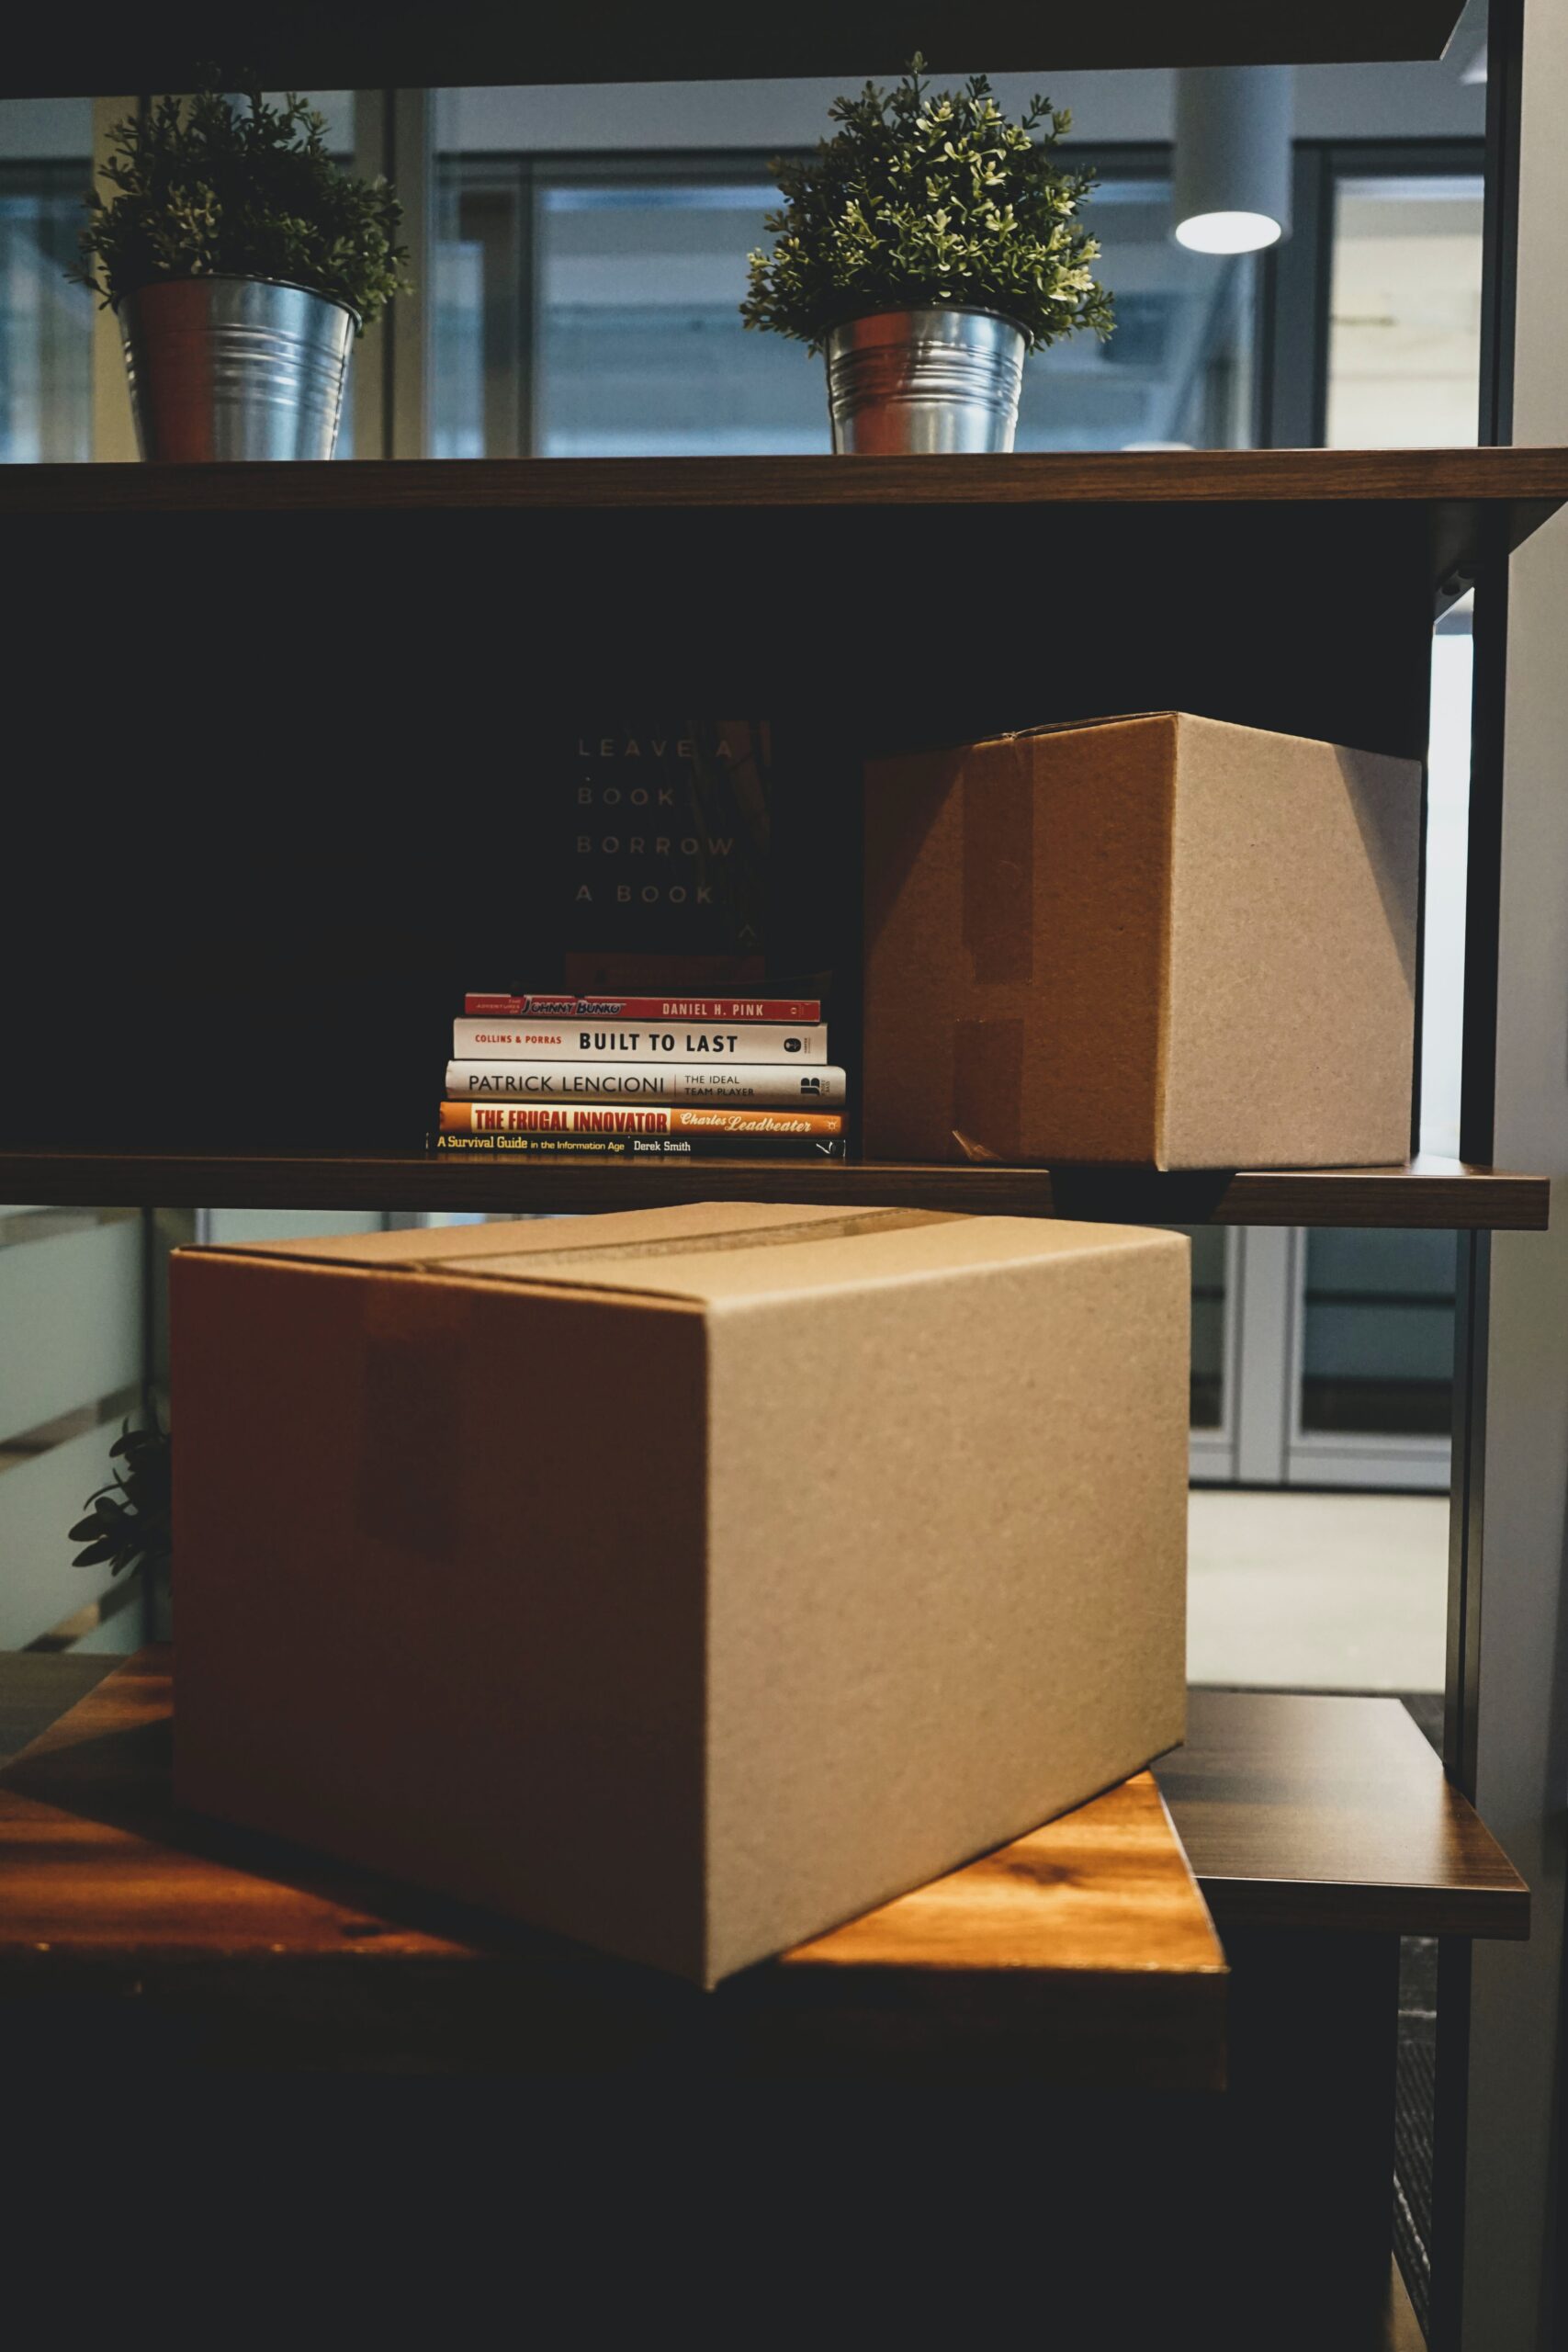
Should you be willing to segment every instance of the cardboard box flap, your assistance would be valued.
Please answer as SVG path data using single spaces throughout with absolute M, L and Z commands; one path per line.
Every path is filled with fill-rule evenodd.
M 1181 1238 L 1143 1228 L 890 1209 L 840 1213 L 832 1209 L 695 1204 L 678 1209 L 490 1227 L 228 1247 L 208 1254 L 281 1258 L 356 1271 L 497 1281 L 519 1286 L 599 1290 L 715 1305 L 787 1294 L 839 1291 L 1018 1266 L 1040 1259 L 1115 1249 L 1185 1248 Z
M 621 1211 L 591 1217 L 551 1217 L 432 1228 L 292 1239 L 272 1238 L 212 1245 L 215 1250 L 252 1257 L 295 1259 L 368 1269 L 449 1266 L 454 1272 L 466 1270 L 460 1261 L 559 1250 L 565 1244 L 563 1227 L 608 1245 L 636 1240 L 660 1241 L 791 1224 L 840 1221 L 842 1213 L 829 1206 L 781 1207 L 757 1203 L 686 1203 L 664 1208 Z
M 988 741 L 1010 741 L 1060 733 L 1088 731 L 1105 728 L 1164 720 L 1179 721 L 1187 715 L 1171 709 L 1147 709 L 1117 714 L 1108 714 L 1041 722 L 1029 727 L 1010 730 Z
M 977 741 L 972 748 L 978 749 L 988 743 L 1008 743 L 1056 735 L 1086 733 L 1109 729 L 1168 722 L 1177 729 L 1204 729 L 1235 738 L 1244 743 L 1314 742 L 1325 739 L 1283 735 L 1278 730 L 1247 726 L 1205 715 L 1172 708 L 1150 709 L 1046 721 Z
M 1043 721 L 1026 727 L 1010 729 L 992 737 L 980 737 L 961 748 L 967 752 L 1059 734 L 1073 734 L 1107 729 L 1167 721 L 1180 723 L 1190 715 L 1171 709 L 1147 709 L 1128 712 L 1089 716 Z M 897 761 L 888 761 L 885 764 L 896 766 Z

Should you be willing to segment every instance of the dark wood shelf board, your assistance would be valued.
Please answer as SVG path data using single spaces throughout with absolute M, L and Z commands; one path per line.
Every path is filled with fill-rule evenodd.
M 390 1154 L 231 1154 L 30 1149 L 0 1153 L 0 1193 L 17 1204 L 272 1208 L 517 1211 L 571 1215 L 708 1199 L 900 1206 L 981 1215 L 1054 1216 L 1113 1222 L 1544 1231 L 1549 1218 L 1549 1180 L 1425 1158 L 1404 1169 L 1246 1171 L 1163 1175 L 1141 1170 L 935 1166 L 897 1163 L 697 1159 L 676 1167 L 633 1161 L 511 1162 Z
M 504 529 L 508 514 L 573 517 L 782 515 L 844 517 L 865 510 L 885 516 L 1051 507 L 1081 510 L 1086 526 L 1110 507 L 1138 515 L 1138 547 L 1152 566 L 1190 568 L 1207 542 L 1192 540 L 1197 514 L 1240 537 L 1208 558 L 1254 569 L 1256 531 L 1266 527 L 1269 564 L 1322 564 L 1325 547 L 1353 529 L 1357 546 L 1340 551 L 1359 565 L 1382 528 L 1391 537 L 1424 528 L 1429 584 L 1449 597 L 1463 592 L 1489 549 L 1519 545 L 1568 497 L 1568 449 L 1488 447 L 1454 450 L 1060 453 L 948 458 L 745 457 L 705 458 L 416 460 L 253 466 L 39 465 L 0 470 L 0 517 L 285 515 L 486 516 L 485 529 Z
M 1484 1824 L 1444 1775 L 1438 1759 L 1397 1699 L 1192 1690 L 1186 1744 L 1156 1762 L 1154 1774 L 1197 1882 L 1222 1931 L 1264 1927 L 1522 1939 L 1529 1932 L 1529 1892 Z M 150 1649 L 78 1706 L 76 1727 L 130 1727 L 163 1721 L 169 1708 L 169 1653 Z M 57 1802 L 72 1803 L 108 1766 L 158 1778 L 165 1765 L 161 1746 L 112 1757 L 101 1738 L 73 1764 L 73 1718 L 65 1717 L 31 1754 L 51 1774 L 66 1766 Z M 801 1963 L 887 1964 L 877 1939 L 920 1928 L 919 1905 L 894 1905 L 863 1920 L 838 1954 L 803 1946 Z M 250 1924 L 225 1903 L 224 1949 L 243 1949 L 248 1935 L 274 1949 L 287 1889 L 277 1889 L 267 1918 Z M 243 1853 L 246 1839 L 217 1829 L 197 1844 L 192 1860 L 231 1894 L 244 1893 L 217 1842 L 228 1837 Z M 297 1882 L 287 1932 L 299 1950 L 323 1940 L 314 1901 Z M 17 1918 L 0 1930 L 0 1953 L 29 1955 L 42 1925 Z M 375 1908 L 377 1886 L 345 1883 L 343 1871 L 321 1865 L 341 1903 Z M 430 1935 L 407 1921 L 400 1943 L 382 1942 L 381 1952 L 430 1953 Z M 8 1689 L 13 1706 L 28 1690 L 32 1660 L 10 1661 Z M 101 1948 L 113 1935 L 109 1915 L 87 1912 L 89 1940 Z M 1096 1826 L 1092 1807 L 1066 1817 L 1066 1838 Z M 6 1772 L 7 1802 L 25 1788 L 25 1764 Z M 1188 1955 L 1201 1973 L 1212 1973 L 1214 1955 L 1190 1948 Z M 342 1926 L 327 1919 L 324 1948 L 342 1951 Z M 457 1957 L 470 1947 L 444 1945 Z
M 0 480 L 0 514 L 571 510 L 1056 504 L 1369 502 L 1556 506 L 1568 493 L 1568 448 L 1490 447 L 1452 449 L 1077 452 L 906 458 L 832 456 L 351 461 L 340 464 L 40 465 L 7 469 Z
M 168 1787 L 173 1653 L 151 1648 L 122 1664 L 7 1768 L 0 1783 L 0 1861 L 10 1896 L 0 1916 L 0 1984 L 13 1999 L 31 1986 L 133 1982 L 160 2006 L 174 2006 L 193 1981 L 201 1999 L 218 1972 L 242 2014 L 305 1968 L 310 1990 L 290 2018 L 341 2050 L 378 2022 L 364 1982 L 367 1949 L 377 1978 L 399 1972 L 389 2040 L 401 2058 L 410 2037 L 492 2068 L 570 2069 L 570 2048 L 602 2069 L 662 2043 L 672 2065 L 728 2039 L 771 2072 L 822 2060 L 852 2077 L 932 2062 L 1070 2086 L 1213 2090 L 1224 2080 L 1224 1958 L 1159 1793 L 1147 1771 L 969 1865 L 742 1974 L 714 1996 L 319 1856 L 176 1809 Z
M 1156 1764 L 1156 1775 L 1223 1938 L 1227 1929 L 1331 1929 L 1370 1933 L 1525 1939 L 1529 1931 L 1529 1891 L 1461 1792 L 1447 1781 L 1436 1755 L 1398 1699 L 1196 1690 L 1190 1694 L 1188 1743 Z
M 847 83 L 896 76 L 918 40 L 939 74 L 966 74 L 981 57 L 993 72 L 1066 71 L 1186 64 L 1330 63 L 1440 58 L 1460 17 L 1460 0 L 1280 0 L 1267 7 L 1238 7 L 1234 0 L 1192 0 L 1175 12 L 1162 0 L 1100 0 L 1093 9 L 1062 13 L 1044 27 L 1029 0 L 990 0 L 916 18 L 892 0 L 862 0 L 852 7 L 803 0 L 783 13 L 689 6 L 651 12 L 633 0 L 598 0 L 588 8 L 521 8 L 494 0 L 454 0 L 439 11 L 407 1 L 368 11 L 342 0 L 276 0 L 264 11 L 200 0 L 153 0 L 133 13 L 92 12 L 85 34 L 80 14 L 28 10 L 8 35 L 0 96 L 78 96 L 190 88 L 195 64 L 216 54 L 245 56 L 265 87 L 344 88 L 832 75 Z

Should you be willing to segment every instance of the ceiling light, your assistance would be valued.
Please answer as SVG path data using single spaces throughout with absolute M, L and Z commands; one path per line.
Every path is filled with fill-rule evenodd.
M 1174 232 L 1178 242 L 1190 250 L 1212 254 L 1230 254 L 1263 249 L 1280 241 L 1282 233 L 1282 222 L 1268 214 L 1249 211 L 1215 211 L 1198 213 L 1177 223 Z
M 1293 101 L 1292 73 L 1289 66 L 1183 68 L 1177 75 L 1175 164 L 1173 177 L 1174 235 L 1189 250 L 1226 255 L 1264 249 L 1289 233 Z

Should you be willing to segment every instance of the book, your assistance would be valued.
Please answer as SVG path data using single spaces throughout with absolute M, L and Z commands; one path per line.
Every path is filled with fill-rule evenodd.
M 656 718 L 644 714 L 617 719 L 584 717 L 548 727 L 529 747 L 521 784 L 536 847 L 531 876 L 544 922 L 538 944 L 545 966 L 576 951 L 599 958 L 651 955 L 682 959 L 724 958 L 752 961 L 760 977 L 767 945 L 774 774 L 773 731 L 768 720 Z
M 505 1100 L 727 1103 L 739 1106 L 809 1108 L 841 1106 L 847 1096 L 846 1074 L 840 1067 L 759 1066 L 749 1062 L 652 1063 L 454 1060 L 446 1066 L 445 1093 L 452 1101 Z
M 456 1134 L 436 1132 L 431 1138 L 431 1148 L 437 1155 L 467 1154 L 571 1159 L 602 1158 L 671 1159 L 761 1156 L 778 1159 L 841 1159 L 846 1156 L 845 1139 L 841 1136 L 749 1136 L 726 1134 L 670 1136 L 516 1134 L 513 1133 Z
M 637 1135 L 728 1135 L 793 1136 L 841 1136 L 845 1125 L 840 1114 L 707 1107 L 445 1102 L 439 1106 L 438 1124 L 441 1133 L 529 1133 Z
M 576 1021 L 533 1019 L 505 1022 L 459 1017 L 454 1024 L 454 1057 L 458 1060 L 551 1060 L 713 1064 L 722 1061 L 781 1065 L 828 1061 L 826 1025 L 756 1023 L 713 1025 L 686 1021 L 654 1023 L 596 1024 Z
M 466 1016 L 515 1018 L 525 1015 L 639 1022 L 693 1021 L 711 1023 L 761 1023 L 790 1025 L 818 1023 L 821 1017 L 820 1000 L 807 999 L 721 996 L 525 994 L 467 992 L 463 1007 Z

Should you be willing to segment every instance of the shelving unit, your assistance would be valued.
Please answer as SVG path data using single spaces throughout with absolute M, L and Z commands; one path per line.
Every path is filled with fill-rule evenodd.
M 503 915 L 484 819 L 515 786 L 518 712 L 541 693 L 713 707 L 715 691 L 776 708 L 833 757 L 838 789 L 868 743 L 1165 705 L 1420 757 L 1434 608 L 1481 579 L 1480 611 L 1504 612 L 1506 558 L 1568 494 L 1568 452 L 1503 447 L 1452 452 L 1286 452 L 922 461 L 771 460 L 255 469 L 9 469 L 0 479 L 9 570 L 50 624 L 96 597 L 103 615 L 88 654 L 43 635 L 13 660 L 13 731 L 89 695 L 128 740 L 125 775 L 103 775 L 96 746 L 22 781 L 7 848 L 32 886 L 0 942 L 0 1170 L 16 1199 L 336 1207 L 596 1208 L 705 1194 L 1228 1222 L 1445 1226 L 1465 1232 L 1448 1770 L 1474 1794 L 1488 1334 L 1486 1233 L 1545 1225 L 1547 1182 L 1480 1165 L 1161 1179 L 991 1169 L 444 1165 L 410 1153 L 412 1098 L 377 1121 L 373 1089 L 345 1114 L 354 1134 L 280 1151 L 258 1144 L 289 1069 L 311 1081 L 297 1007 L 325 980 L 344 984 L 448 900 L 456 936 L 470 897 Z M 523 11 L 488 0 L 362 12 L 339 0 L 282 0 L 240 45 L 265 83 L 324 88 L 897 71 L 910 46 L 907 9 L 804 0 L 783 19 L 601 0 L 592 10 Z M 1056 68 L 1438 56 L 1459 18 L 1458 0 L 1323 0 L 1240 10 L 1229 0 L 1106 0 L 1047 28 Z M 6 95 L 184 87 L 241 14 L 200 0 L 153 0 L 85 43 L 73 17 L 36 12 L 8 33 Z M 1479 622 L 1465 1148 L 1491 1156 L 1499 934 L 1503 628 Z M 1522 17 L 1492 14 L 1487 432 L 1509 433 Z M 1499 2227 L 1498 2149 L 1514 2146 L 1516 2116 L 1466 2126 L 1464 2024 L 1445 2041 L 1447 2225 L 1462 2240 L 1466 2138 L 1495 2274 L 1525 2274 L 1535 2217 Z M 1042 21 L 1023 0 L 981 0 L 919 34 L 937 68 L 1037 66 Z M 266 937 L 269 914 L 299 984 L 271 1032 L 253 996 L 226 1023 L 210 998 Z M 1549 1540 L 1506 1564 L 1490 1645 L 1499 1689 L 1531 1637 L 1517 1588 L 1552 1556 Z M 1553 1995 L 1538 1982 L 1490 2047 L 1517 2089 L 1550 2042 Z M 1540 1811 L 1547 1707 L 1508 1697 L 1525 1729 L 1497 1741 Z M 262 1048 L 265 1107 L 213 1073 Z M 853 864 L 831 882 L 847 967 L 853 957 Z M 47 888 L 83 842 L 110 847 L 63 899 Z M 1266 1828 L 1236 1880 L 1289 1881 Z M 191 1035 L 168 1021 L 193 987 L 209 999 Z M 1236 1807 L 1250 1839 L 1264 1812 L 1245 1775 Z M 462 822 L 467 848 L 445 854 L 432 813 Z M 1468 2018 L 1469 1979 L 1445 1981 L 1444 2012 Z M 1374 1768 L 1357 1766 L 1347 1802 L 1359 1822 Z M 1439 2286 L 1457 2343 L 1459 2263 Z M 1298 2018 L 1314 2018 L 1319 1984 L 1303 1973 Z M 1519 2145 L 1543 2149 L 1546 2127 L 1526 2115 Z M 51 1087 L 39 1076 L 63 1055 L 78 1066 Z M 1200 1789 L 1182 1826 L 1201 1843 Z M 1276 1728 L 1293 1702 L 1258 1701 Z M 1520 1357 L 1517 1306 L 1503 1368 Z M 1543 41 L 1531 70 L 1552 96 Z M 853 840 L 852 800 L 832 849 Z M 396 798 L 360 781 L 390 773 Z

